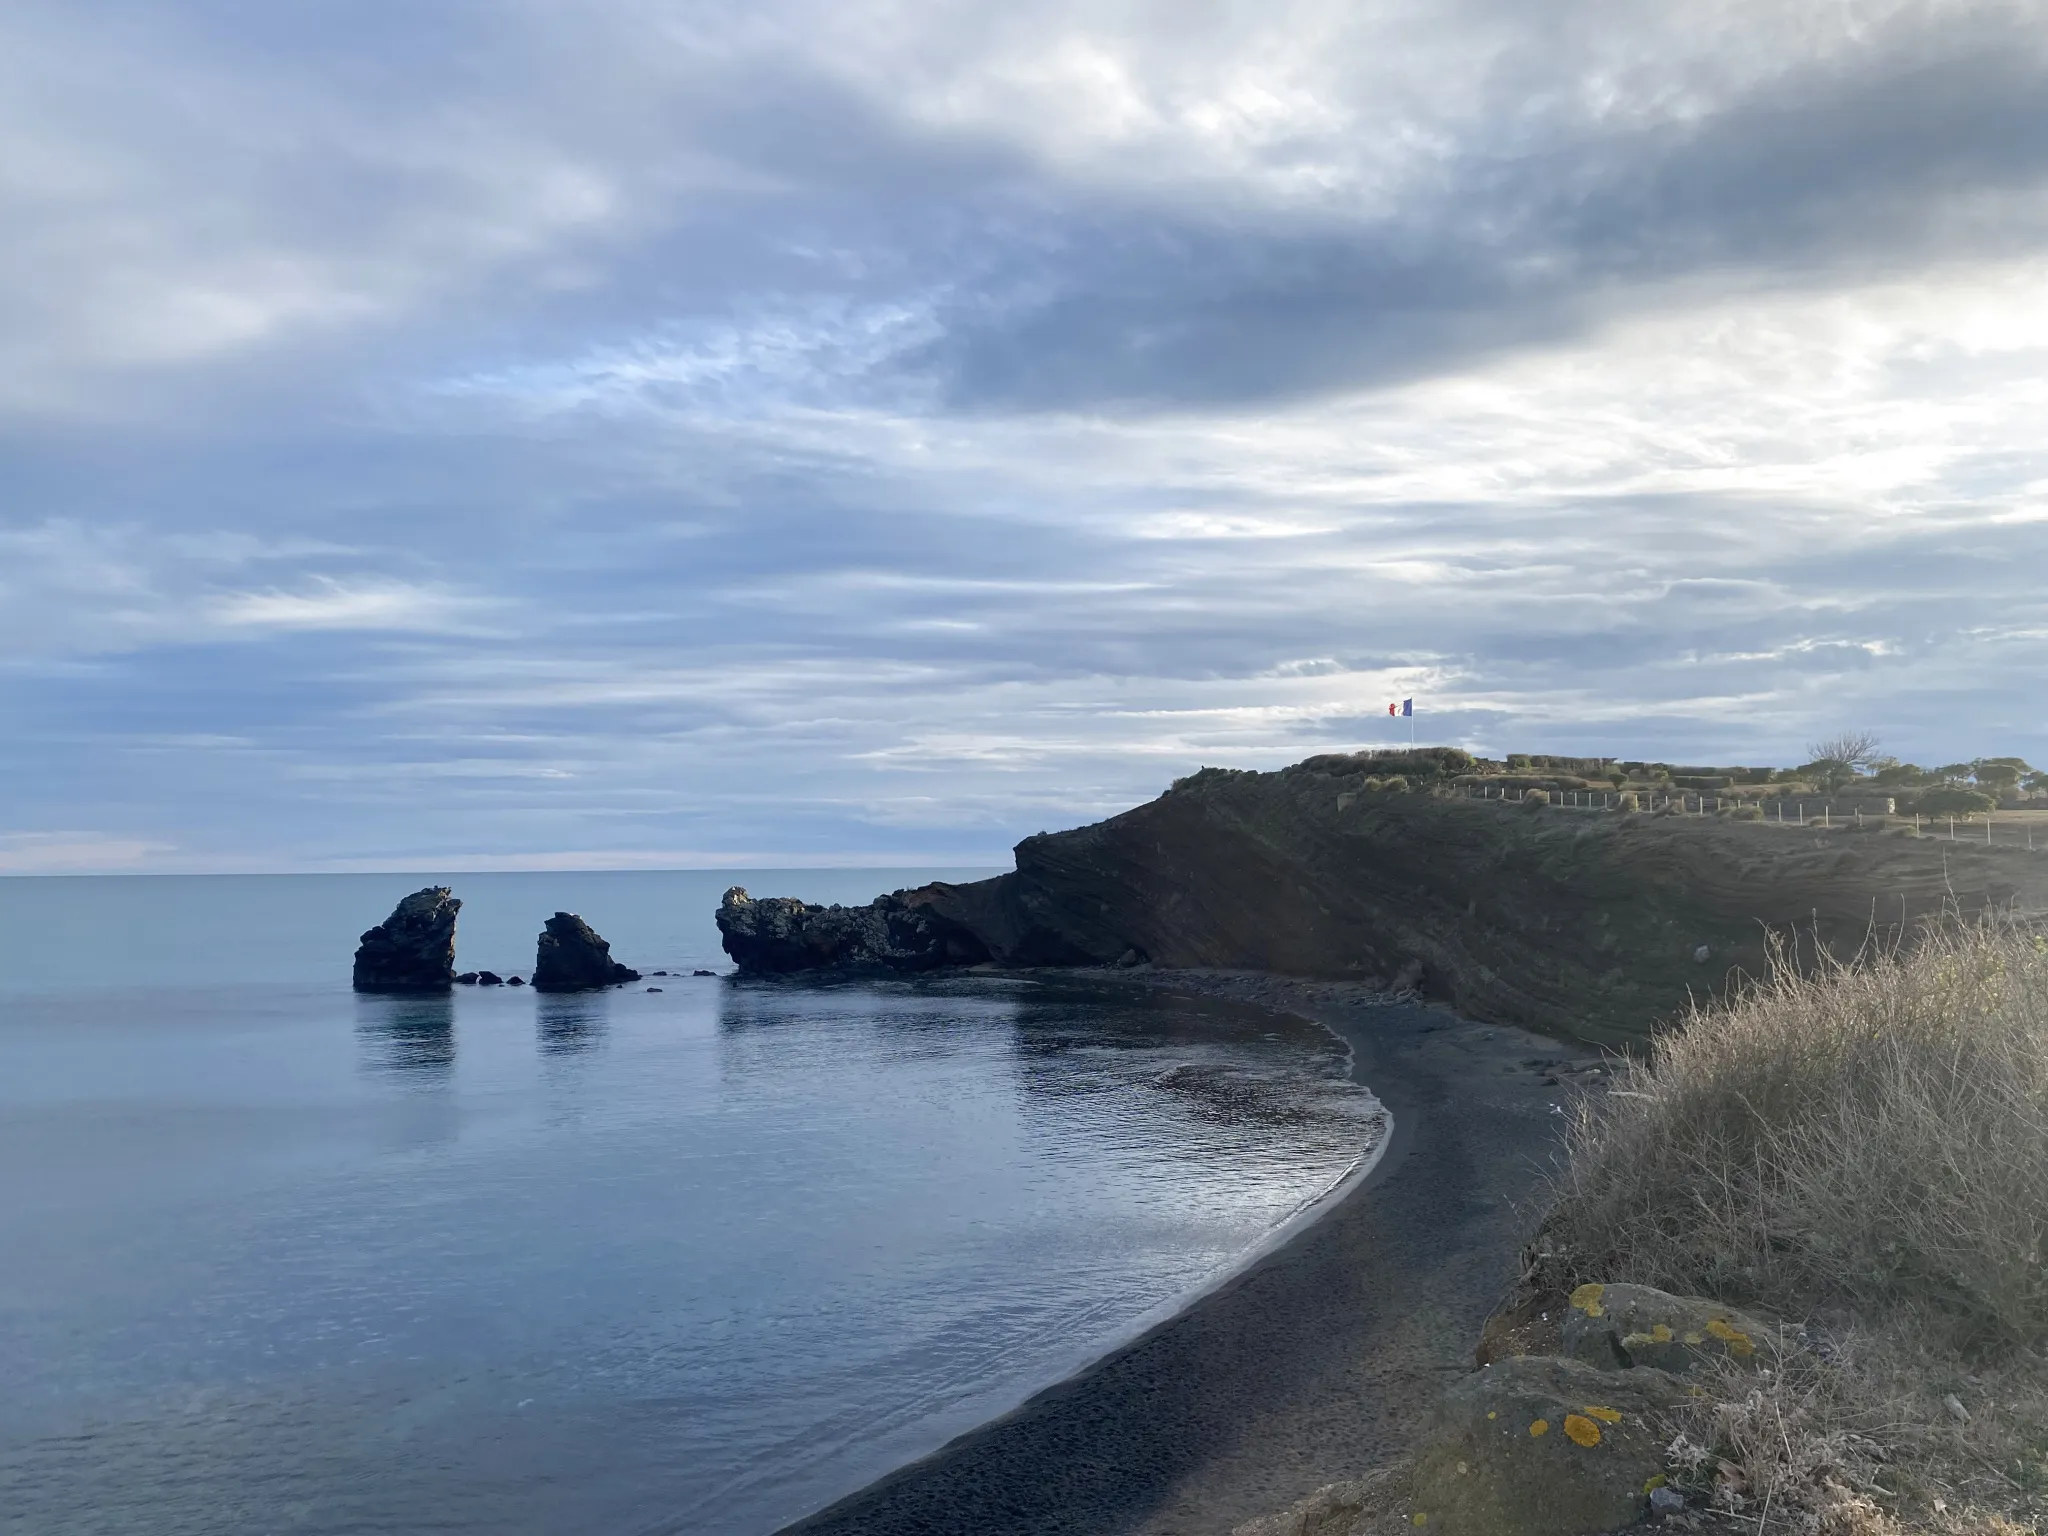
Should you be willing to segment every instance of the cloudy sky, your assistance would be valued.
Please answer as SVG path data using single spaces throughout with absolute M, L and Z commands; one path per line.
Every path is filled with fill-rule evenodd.
M 2048 4 L 1838 0 L 1005 0 L 294 0 L 12 0 L 0 34 L 0 871 L 998 861 L 1016 837 L 1121 809 L 1202 763 L 1271 767 L 1313 752 L 1403 739 L 1385 704 L 1415 696 L 1420 738 L 1483 748 L 1791 763 L 1818 734 L 1864 726 L 1922 762 L 2048 747 Z

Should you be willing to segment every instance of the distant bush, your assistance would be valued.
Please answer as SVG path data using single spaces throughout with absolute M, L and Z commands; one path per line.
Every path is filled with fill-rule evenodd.
M 1719 813 L 1733 820 L 1752 821 L 1759 821 L 1763 819 L 1763 811 L 1759 805 L 1752 803 L 1743 803 L 1722 806 Z
M 1533 808 L 1550 805 L 1551 796 L 1548 791 L 1541 789 L 1532 789 L 1526 791 L 1521 802 L 1525 807 Z
M 1919 814 L 1942 817 L 1982 814 L 1995 810 L 1998 802 L 1990 794 L 1958 787 L 1943 787 L 1926 791 L 1915 798 L 1912 808 Z

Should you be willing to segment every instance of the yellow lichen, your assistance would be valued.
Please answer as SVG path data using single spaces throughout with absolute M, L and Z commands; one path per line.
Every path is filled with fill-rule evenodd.
M 1468 1463 L 1461 1461 L 1457 1463 L 1456 1470 L 1459 1475 L 1466 1475 L 1468 1472 Z
M 1601 1303 L 1605 1288 L 1603 1284 L 1596 1282 L 1588 1282 L 1577 1287 L 1570 1296 L 1570 1305 L 1591 1317 L 1597 1318 L 1605 1314 Z
M 1579 1414 L 1566 1414 L 1563 1423 L 1564 1432 L 1573 1442 L 1583 1447 L 1590 1448 L 1599 1444 L 1601 1440 L 1601 1431 L 1599 1425 L 1589 1418 Z
M 1666 1486 L 1668 1480 L 1664 1474 L 1658 1473 L 1649 1478 L 1642 1487 L 1645 1495 L 1652 1493 L 1657 1488 Z
M 1419 1527 L 1426 1525 L 1429 1516 L 1424 1512 L 1416 1512 L 1410 1517 L 1414 1526 Z
M 1620 1412 L 1609 1407 L 1588 1405 L 1582 1409 L 1585 1414 L 1608 1424 L 1617 1424 L 1623 1421 L 1623 1416 Z
M 1688 1331 L 1683 1337 L 1683 1342 L 1691 1347 L 1701 1345 L 1704 1341 L 1703 1335 L 1696 1331 Z
M 1529 1428 L 1529 1434 L 1533 1437 L 1540 1437 L 1547 1433 L 1550 1427 L 1548 1420 L 1543 1418 L 1539 1418 L 1532 1422 Z
M 1732 1354 L 1745 1357 L 1754 1353 L 1755 1346 L 1749 1335 L 1721 1319 L 1714 1319 L 1706 1325 L 1706 1332 L 1725 1343 Z
M 1665 1344 L 1673 1341 L 1673 1333 L 1669 1325 L 1658 1322 L 1651 1331 L 1651 1338 L 1654 1343 Z
M 1497 1419 L 1497 1411 L 1493 1411 L 1489 1410 L 1487 1414 L 1487 1419 L 1490 1421 Z

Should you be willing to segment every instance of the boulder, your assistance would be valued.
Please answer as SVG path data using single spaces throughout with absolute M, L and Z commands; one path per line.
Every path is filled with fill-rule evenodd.
M 503 985 L 503 978 L 488 969 L 476 973 L 476 984 L 485 987 Z
M 458 975 L 454 978 L 456 983 L 460 985 L 478 985 L 480 973 L 476 972 L 466 972 Z
M 1683 1390 L 1669 1374 L 1646 1367 L 1620 1374 L 1559 1357 L 1533 1356 L 1498 1360 L 1449 1389 L 1413 1466 L 1407 1523 L 1444 1536 L 1582 1536 L 1619 1530 L 1645 1517 L 1653 1488 L 1663 1486 L 1663 1413 L 1678 1400 Z
M 1773 1325 L 1719 1303 L 1695 1297 L 1680 1297 L 1643 1285 L 1594 1283 L 1580 1286 L 1572 1293 L 1562 1326 L 1560 1352 L 1573 1359 L 1607 1370 L 1647 1367 L 1682 1374 L 1704 1359 L 1728 1360 L 1747 1365 L 1762 1365 L 1774 1354 L 1778 1336 Z
M 454 982 L 454 951 L 456 920 L 462 903 L 445 887 L 429 887 L 403 898 L 386 921 L 362 934 L 354 959 L 353 988 L 361 992 L 434 992 L 450 990 Z
M 507 979 L 506 985 L 514 987 L 522 987 L 526 985 L 524 979 L 515 974 Z
M 546 921 L 538 942 L 532 986 L 541 991 L 569 991 L 596 988 L 641 979 L 640 973 L 612 960 L 609 944 L 578 916 L 559 911 Z

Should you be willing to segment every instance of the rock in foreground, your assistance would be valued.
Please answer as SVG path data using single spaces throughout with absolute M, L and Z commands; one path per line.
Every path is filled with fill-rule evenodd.
M 640 973 L 612 960 L 609 944 L 578 916 L 559 911 L 547 920 L 539 937 L 532 986 L 541 991 L 567 991 L 591 989 L 641 979 Z
M 1583 1536 L 1630 1526 L 1648 1513 L 1650 1493 L 1664 1482 L 1662 1414 L 1676 1402 L 1680 1390 L 1667 1374 L 1646 1368 L 1616 1373 L 1553 1357 L 1524 1357 L 1497 1362 L 1454 1386 L 1445 1396 L 1436 1432 L 1417 1460 L 1412 1479 L 1410 1523 L 1447 1536 Z
M 360 992 L 424 992 L 449 990 L 454 984 L 454 945 L 457 916 L 462 904 L 447 887 L 429 887 L 403 898 L 384 923 L 363 933 L 354 959 L 353 988 Z

